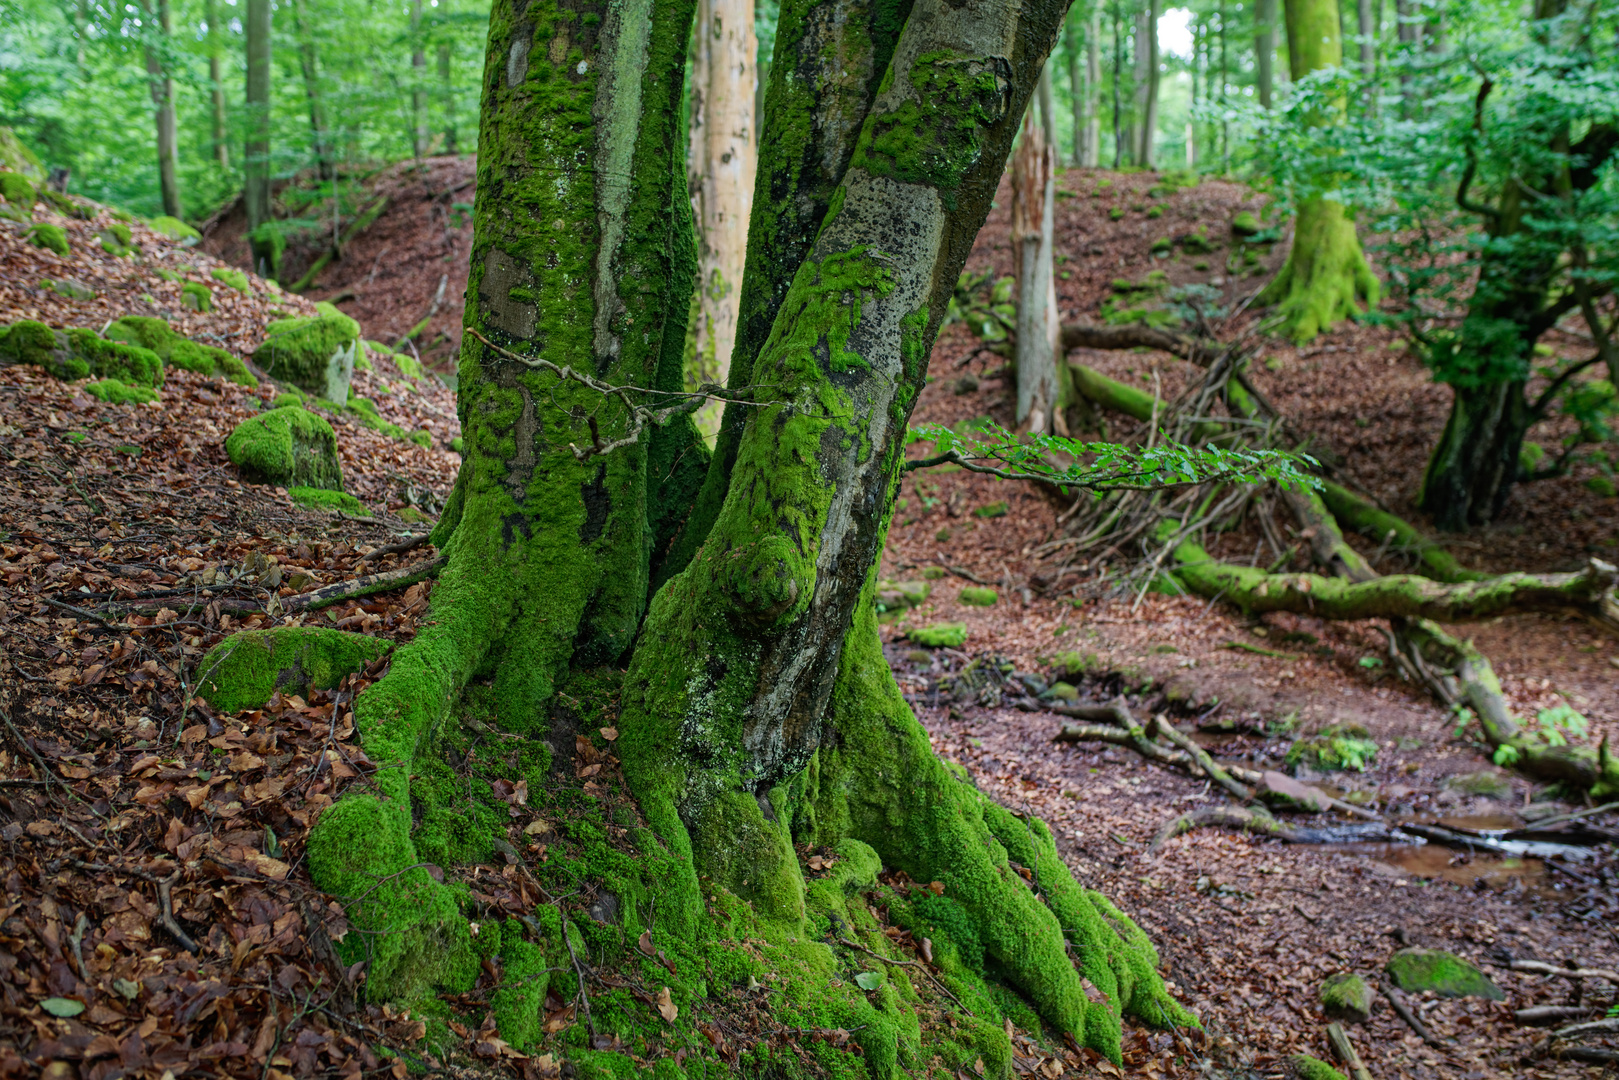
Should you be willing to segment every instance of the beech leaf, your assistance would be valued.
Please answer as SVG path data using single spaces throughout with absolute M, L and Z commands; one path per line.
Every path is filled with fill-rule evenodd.
M 57 1018 L 69 1018 L 77 1016 L 84 1012 L 86 1007 L 84 1003 L 74 999 L 58 997 L 43 999 L 39 1004 L 44 1011 Z
M 885 981 L 884 973 L 873 971 L 864 971 L 855 975 L 854 981 L 861 989 L 869 991 L 877 989 L 882 986 Z

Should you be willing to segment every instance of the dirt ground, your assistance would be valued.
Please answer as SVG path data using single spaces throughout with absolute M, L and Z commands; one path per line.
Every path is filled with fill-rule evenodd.
M 306 622 L 407 640 L 427 608 L 430 582 L 316 612 L 264 614 L 269 598 L 411 563 L 427 552 L 363 557 L 421 529 L 398 512 L 438 506 L 454 479 L 455 396 L 440 383 L 401 388 L 397 371 L 362 374 L 355 385 L 399 425 L 434 433 L 428 449 L 337 420 L 349 487 L 372 511 L 363 519 L 304 510 L 276 491 L 242 484 L 223 454 L 222 435 L 257 407 L 246 389 L 174 371 L 160 407 L 109 407 L 30 368 L 0 370 L 0 676 L 8 725 L 0 778 L 0 1076 L 34 1076 L 46 1059 L 73 1063 L 57 1080 L 219 1073 L 279 1080 L 295 1075 L 397 1072 L 367 1047 L 419 1040 L 414 1023 L 379 1008 L 323 1012 L 300 1005 L 332 971 L 328 939 L 343 934 L 342 914 L 313 893 L 301 855 L 310 819 L 368 771 L 345 706 L 376 673 L 242 717 L 215 716 L 191 700 L 197 658 L 233 628 Z M 1401 941 L 1450 949 L 1476 962 L 1507 992 L 1505 1002 L 1418 1000 L 1415 1007 L 1444 1048 L 1423 1045 L 1381 1000 L 1370 1024 L 1350 1034 L 1375 1077 L 1594 1076 L 1600 1069 L 1537 1054 L 1544 1030 L 1515 1026 L 1513 1010 L 1574 1001 L 1573 982 L 1511 971 L 1511 959 L 1619 965 L 1619 886 L 1612 842 L 1587 847 L 1590 858 L 1516 863 L 1436 847 L 1297 846 L 1206 828 L 1147 849 L 1170 816 L 1223 801 L 1217 790 L 1114 748 L 1052 743 L 1064 719 L 1015 693 L 960 695 L 948 684 L 971 658 L 992 657 L 1045 680 L 1057 652 L 1094 653 L 1082 698 L 1101 702 L 1132 685 L 1131 711 L 1228 727 L 1200 736 L 1221 759 L 1276 769 L 1291 739 L 1339 720 L 1363 724 L 1380 747 L 1367 771 L 1327 777 L 1336 792 L 1398 818 L 1501 822 L 1572 805 L 1511 773 L 1495 799 L 1469 794 L 1454 778 L 1498 771 L 1438 705 L 1361 659 L 1383 648 L 1375 628 L 1274 615 L 1259 623 L 1204 600 L 1026 592 L 1036 547 L 1053 536 L 1063 507 L 1033 488 L 953 471 L 908 476 L 881 570 L 885 578 L 930 580 L 929 600 L 886 627 L 890 660 L 936 747 L 1006 805 L 1045 817 L 1077 879 L 1116 900 L 1155 940 L 1177 996 L 1202 1017 L 1209 1036 L 1137 1031 L 1126 1044 L 1129 1075 L 1275 1076 L 1294 1050 L 1328 1058 L 1316 996 L 1322 978 L 1339 971 L 1376 972 Z M 1407 517 L 1423 454 L 1444 420 L 1445 394 L 1384 331 L 1350 325 L 1301 350 L 1275 343 L 1255 376 L 1274 401 L 1346 456 L 1349 478 Z M 470 196 L 471 163 L 433 159 L 424 175 L 401 166 L 392 182 L 419 210 L 364 236 L 310 296 L 338 296 L 372 339 L 404 332 L 429 308 L 441 277 L 457 306 L 439 311 L 427 341 L 458 327 L 469 235 L 431 216 Z M 1164 218 L 1145 217 L 1147 177 L 1068 173 L 1060 213 L 1064 318 L 1095 318 L 1110 281 L 1166 264 L 1147 250 L 1156 236 L 1202 226 L 1215 238 L 1238 207 L 1260 205 L 1244 188 L 1214 181 L 1166 197 Z M 1619 734 L 1619 644 L 1581 623 L 1537 615 L 1464 628 L 1493 660 L 1514 706 L 1525 714 L 1566 701 L 1590 719 L 1592 739 Z M 35 283 L 60 271 L 7 224 L 0 232 L 0 322 L 33 315 L 60 325 L 98 325 L 123 313 L 179 312 L 149 267 L 209 258 L 152 240 L 144 263 L 75 255 L 71 271 L 98 289 L 95 301 L 67 302 Z M 1503 522 L 1453 545 L 1462 560 L 1483 569 L 1554 570 L 1615 549 L 1619 510 L 1582 489 L 1580 473 L 1515 494 Z M 1002 364 L 958 323 L 941 334 L 915 422 L 1011 417 Z M 264 287 L 197 328 L 248 354 L 274 294 Z M 1169 355 L 1133 352 L 1083 357 L 1112 376 L 1172 388 L 1185 367 Z M 1235 304 L 1264 278 L 1223 274 L 1217 254 L 1206 271 L 1184 257 L 1167 262 L 1172 281 L 1215 279 Z M 972 255 L 973 269 L 1009 270 L 1004 196 Z M 920 650 L 904 640 L 907 628 L 947 619 L 968 624 L 961 650 Z M 78 1017 L 53 1019 L 37 1003 L 49 996 L 80 996 L 94 1005 Z M 993 608 L 958 602 L 969 576 L 999 590 Z M 1237 533 L 1217 553 L 1247 559 L 1255 538 Z M 228 220 L 206 245 L 231 256 Z M 1607 1005 L 1619 987 L 1597 983 L 1586 998 Z M 202 948 L 191 954 L 165 925 L 171 919 Z M 1613 812 L 1585 820 L 1598 830 L 1619 828 Z M 1003 500 L 1005 516 L 979 517 L 974 510 Z M 66 784 L 42 776 L 35 751 Z M 968 371 L 978 389 L 955 392 Z

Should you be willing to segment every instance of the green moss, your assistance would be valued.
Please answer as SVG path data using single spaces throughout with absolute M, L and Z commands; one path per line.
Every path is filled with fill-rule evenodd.
M 998 595 L 993 589 L 985 587 L 969 586 L 963 588 L 958 595 L 958 599 L 963 604 L 986 607 L 995 605 L 998 600 Z
M 127 247 L 131 245 L 133 237 L 132 230 L 122 221 L 115 220 L 103 224 L 102 231 L 107 237 L 121 247 Z
M 1355 1023 L 1364 1023 L 1370 1019 L 1374 994 L 1369 984 L 1359 975 L 1340 973 L 1328 977 L 1321 986 L 1319 998 L 1325 1013 L 1330 1019 Z
M 1262 225 L 1251 211 L 1243 210 L 1234 215 L 1231 222 L 1231 232 L 1240 237 L 1248 237 L 1259 233 L 1262 229 Z
M 287 489 L 289 497 L 299 504 L 309 508 L 339 511 L 360 515 L 368 514 L 367 508 L 354 497 L 343 492 L 314 487 L 292 486 Z
M 253 293 L 247 275 L 239 269 L 227 267 L 217 267 L 210 272 L 210 276 L 242 294 L 251 297 Z
M 265 326 L 266 337 L 253 354 L 254 363 L 278 380 L 289 382 L 314 396 L 340 404 L 347 402 L 354 364 L 359 351 L 359 326 L 352 318 L 335 312 L 312 317 L 298 317 L 274 321 Z
M 991 503 L 977 507 L 974 511 L 975 516 L 982 518 L 993 518 L 1005 516 L 1010 508 L 1005 500 Z
M 201 242 L 201 234 L 193 227 L 175 217 L 164 215 L 149 220 L 147 224 L 155 232 L 179 243 L 183 246 L 193 246 Z
M 160 318 L 140 316 L 126 316 L 109 325 L 104 334 L 108 339 L 141 346 L 153 350 L 165 364 L 208 376 L 221 375 L 241 385 L 256 389 L 259 383 L 241 360 L 227 350 L 194 342 L 173 331 L 167 322 Z
M 1353 724 L 1334 724 L 1311 736 L 1297 740 L 1288 749 L 1286 759 L 1290 765 L 1304 764 L 1317 769 L 1332 771 L 1347 770 L 1364 771 L 1366 765 L 1375 758 L 1378 747 L 1364 727 Z
M 1256 298 L 1256 304 L 1276 306 L 1272 322 L 1296 343 L 1303 344 L 1344 319 L 1359 314 L 1361 301 L 1374 308 L 1380 295 L 1380 284 L 1363 255 L 1353 221 L 1339 202 L 1317 198 L 1301 204 L 1295 224 L 1293 245 L 1283 269 Z
M 1602 476 L 1594 476 L 1584 481 L 1584 486 L 1592 492 L 1604 498 L 1612 498 L 1619 493 L 1619 487 L 1609 478 Z
M 0 359 L 10 364 L 30 364 L 48 368 L 53 363 L 53 354 L 57 348 L 57 333 L 44 323 L 33 320 L 22 320 L 0 329 Z M 65 377 L 76 378 L 89 374 L 88 366 L 80 364 L 84 368 L 79 374 Z
M 251 630 L 234 633 L 208 651 L 196 668 L 197 693 L 219 711 L 232 712 L 262 707 L 274 693 L 307 695 L 311 689 L 331 689 L 346 675 L 358 671 L 393 648 L 390 641 L 325 628 L 288 627 L 271 630 Z
M 891 112 L 869 117 L 852 166 L 908 183 L 925 184 L 940 190 L 948 205 L 953 205 L 952 194 L 982 156 L 981 129 L 999 121 L 1006 105 L 994 66 L 979 59 L 938 51 L 919 55 L 908 74 L 918 99 L 907 99 Z
M 295 390 L 280 392 L 268 406 L 270 410 L 291 407 L 304 407 L 307 400 L 305 396 Z
M 88 383 L 84 389 L 90 395 L 110 404 L 127 404 L 157 401 L 159 397 L 157 391 L 145 386 L 136 385 L 130 386 L 117 379 L 111 378 Z
M 70 249 L 65 230 L 59 226 L 47 223 L 38 223 L 26 230 L 25 237 L 33 246 L 50 250 L 60 256 L 68 256 Z
M 31 210 L 37 199 L 35 186 L 25 177 L 19 173 L 10 171 L 0 172 L 0 197 L 12 205 L 24 210 Z
M 911 628 L 908 635 L 913 642 L 929 647 L 948 647 L 959 648 L 964 644 L 967 636 L 967 629 L 965 623 L 937 623 L 924 627 Z
M 210 313 L 213 309 L 212 292 L 207 286 L 199 282 L 188 281 L 181 286 L 181 300 L 182 306 L 199 313 Z
M 75 279 L 68 278 L 62 279 L 47 279 L 41 279 L 41 285 L 49 289 L 59 295 L 69 299 L 87 300 L 96 298 L 96 292 Z
M 1385 969 L 1396 986 L 1409 993 L 1419 993 L 1431 990 L 1439 996 L 1448 998 L 1477 997 L 1498 1001 L 1505 1000 L 1506 994 L 1476 966 L 1456 955 L 1444 951 L 1414 947 L 1398 950 L 1388 960 Z
M 1301 1080 L 1348 1080 L 1343 1074 L 1328 1064 L 1316 1058 L 1301 1054 L 1292 1056 L 1288 1061 L 1291 1071 Z
M 300 407 L 284 407 L 270 410 L 240 423 L 226 440 L 227 456 L 242 470 L 243 476 L 253 482 L 341 491 L 343 484 L 334 431 L 326 420 Z

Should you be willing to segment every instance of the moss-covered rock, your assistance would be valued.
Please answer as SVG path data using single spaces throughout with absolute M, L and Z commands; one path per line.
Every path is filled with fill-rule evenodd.
M 994 589 L 978 586 L 969 586 L 961 589 L 958 598 L 961 603 L 973 606 L 989 607 L 995 605 L 998 601 L 998 595 Z
M 1365 979 L 1355 974 L 1340 973 L 1328 977 L 1321 986 L 1319 997 L 1324 1012 L 1331 1019 L 1344 1022 L 1365 1023 L 1371 1018 L 1373 998 L 1372 989 Z
M 1080 695 L 1076 687 L 1066 682 L 1058 681 L 1039 694 L 1040 700 L 1052 700 L 1072 703 L 1078 701 Z
M 193 311 L 200 313 L 210 313 L 213 309 L 212 292 L 207 286 L 199 282 L 188 282 L 181 286 L 181 305 Z
M 265 341 L 252 353 L 255 363 L 278 380 L 286 381 L 315 396 L 341 405 L 347 402 L 359 343 L 359 326 L 354 320 L 338 312 L 311 317 L 299 317 L 274 321 L 267 325 Z
M 289 487 L 305 487 L 341 491 L 343 484 L 334 431 L 325 419 L 300 407 L 287 407 L 267 411 L 240 423 L 226 440 L 227 455 L 249 481 Z
M 967 636 L 967 629 L 965 623 L 936 623 L 928 626 L 911 629 L 908 635 L 913 642 L 930 647 L 949 647 L 958 648 L 964 644 Z
M 24 321 L 13 325 L 0 340 L 0 363 L 28 363 L 40 365 L 57 378 L 70 381 L 93 375 L 133 385 L 156 387 L 163 384 L 162 362 L 156 354 L 142 347 L 105 340 L 91 330 L 80 328 L 56 331 L 39 322 Z
M 1477 997 L 1498 1001 L 1505 1000 L 1506 994 L 1476 966 L 1462 958 L 1448 952 L 1417 947 L 1396 951 L 1387 962 L 1385 970 L 1398 988 L 1412 994 L 1430 990 L 1439 996 L 1448 998 Z
M 193 227 L 173 216 L 164 215 L 153 218 L 146 223 L 154 231 L 185 246 L 193 246 L 201 242 L 201 234 Z
M 209 275 L 226 285 L 247 296 L 253 295 L 249 280 L 244 272 L 236 268 L 220 267 L 212 270 Z
M 290 407 L 303 407 L 308 399 L 304 395 L 296 391 L 286 391 L 278 394 L 268 406 L 270 410 Z
M 97 295 L 95 291 L 76 279 L 70 278 L 54 279 L 46 278 L 41 280 L 40 284 L 58 295 L 68 299 L 85 300 L 94 299 Z
M 877 583 L 876 594 L 876 602 L 880 610 L 889 611 L 918 607 L 926 601 L 931 591 L 931 584 L 925 580 L 900 581 L 882 580 Z
M 274 693 L 307 695 L 311 689 L 335 688 L 344 676 L 360 670 L 392 648 L 392 641 L 330 629 L 309 627 L 287 627 L 278 629 L 240 631 L 224 639 L 204 656 L 197 668 L 197 693 L 218 711 L 231 712 L 262 707 Z
M 29 228 L 25 234 L 26 238 L 33 246 L 51 251 L 60 256 L 66 256 L 71 252 L 65 231 L 62 227 L 48 223 L 38 223 Z
M 1052 658 L 1050 665 L 1055 675 L 1063 681 L 1076 682 L 1088 676 L 1102 672 L 1106 667 L 1095 652 L 1071 650 L 1062 652 Z
M 22 175 L 37 185 L 44 183 L 47 173 L 38 158 L 17 136 L 12 128 L 0 125 L 0 165 L 6 169 Z
M 18 172 L 5 171 L 0 173 L 0 197 L 10 204 L 22 210 L 31 210 L 37 199 L 35 184 Z
M 354 497 L 343 492 L 313 487 L 294 486 L 288 488 L 288 494 L 295 502 L 308 508 L 340 511 L 360 515 L 367 514 L 367 508 Z
M 1009 507 L 1007 502 L 1002 500 L 977 507 L 974 511 L 975 516 L 982 518 L 995 518 L 1004 516 L 1008 513 Z
M 1243 210 L 1234 215 L 1231 222 L 1231 230 L 1236 236 L 1244 238 L 1258 234 L 1262 229 L 1262 225 L 1251 211 Z
M 1299 1054 L 1288 1059 L 1288 1073 L 1299 1080 L 1348 1080 L 1343 1074 L 1325 1062 L 1310 1056 Z
M 117 379 L 110 378 L 88 383 L 84 389 L 88 394 L 110 404 L 127 404 L 153 402 L 159 400 L 159 394 L 149 387 L 137 385 L 131 386 Z
M 260 385 L 242 360 L 227 350 L 193 341 L 175 332 L 164 319 L 146 316 L 126 316 L 109 325 L 104 334 L 108 339 L 142 346 L 151 350 L 169 365 L 207 376 L 223 376 L 240 385 L 256 388 Z

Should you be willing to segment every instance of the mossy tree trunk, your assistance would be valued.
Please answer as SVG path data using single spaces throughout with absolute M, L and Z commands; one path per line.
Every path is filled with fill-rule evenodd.
M 1343 205 L 1334 200 L 1314 197 L 1301 200 L 1297 205 L 1292 246 L 1283 268 L 1255 300 L 1261 305 L 1275 305 L 1278 327 L 1296 342 L 1303 343 L 1360 311 L 1360 302 L 1375 306 L 1381 286 L 1364 257 L 1353 222 Z M 1290 72 L 1296 82 L 1317 69 L 1340 66 L 1343 60 L 1339 0 L 1285 0 L 1284 5 Z M 1321 123 L 1338 123 L 1337 112 L 1317 119 Z
M 694 258 L 677 123 L 692 0 L 496 0 L 485 75 L 474 249 L 458 394 L 467 456 L 435 538 L 448 558 L 427 621 L 355 707 L 355 721 L 377 770 L 370 790 L 346 797 L 319 819 L 308 850 L 316 883 L 349 903 L 366 942 L 371 994 L 406 999 L 468 985 L 479 959 L 457 892 L 431 878 L 416 845 L 413 805 L 436 763 L 423 751 L 473 681 L 504 731 L 559 746 L 550 703 L 563 679 L 603 677 L 622 688 L 615 747 L 646 822 L 650 930 L 671 944 L 712 938 L 714 905 L 741 904 L 762 940 L 797 951 L 805 995 L 839 997 L 810 910 L 829 901 L 806 883 L 794 845 L 826 845 L 874 877 L 877 862 L 940 886 L 995 974 L 1029 1000 L 1055 1030 L 1119 1059 L 1122 1015 L 1153 1023 L 1196 1023 L 1166 994 L 1147 938 L 1103 898 L 1074 884 L 1044 825 L 1001 809 L 936 757 L 883 659 L 873 603 L 876 566 L 901 478 L 908 417 L 925 380 L 930 348 L 1065 10 L 1061 1 L 917 0 L 912 10 L 853 2 L 786 4 L 780 21 L 732 382 L 751 402 L 730 407 L 702 491 L 675 461 L 704 459 L 689 419 L 600 454 L 590 449 L 625 438 L 630 420 L 622 404 L 512 358 L 540 357 L 621 385 L 677 389 Z M 895 1076 L 901 1009 L 851 1003 L 868 1074 Z M 525 1022 L 495 1010 L 503 1031 Z

